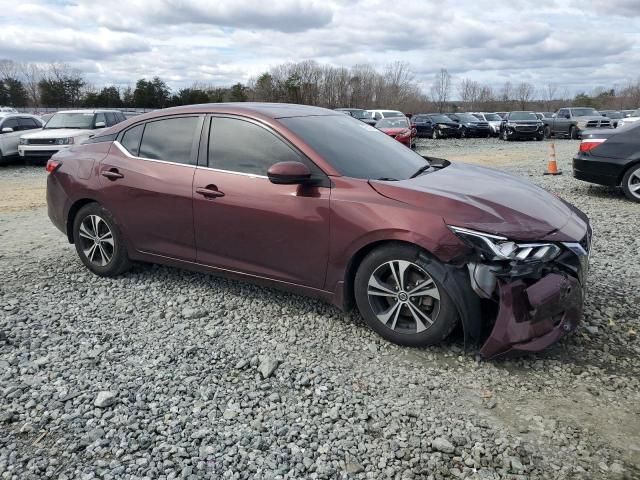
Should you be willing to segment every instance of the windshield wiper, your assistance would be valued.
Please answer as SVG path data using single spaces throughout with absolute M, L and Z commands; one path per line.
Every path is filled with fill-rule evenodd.
M 382 181 L 398 181 L 398 179 L 389 177 L 380 177 L 382 178 L 378 178 L 375 180 Z
M 430 166 L 432 165 L 428 164 L 426 165 L 425 165 L 420 168 L 410 177 L 408 178 L 414 178 L 420 175 L 432 167 Z

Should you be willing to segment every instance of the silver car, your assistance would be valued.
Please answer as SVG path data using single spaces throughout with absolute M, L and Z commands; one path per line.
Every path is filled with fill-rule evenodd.
M 41 119 L 33 115 L 16 113 L 0 112 L 0 163 L 3 163 L 7 157 L 18 155 L 18 145 L 20 136 L 30 131 L 36 131 L 42 129 L 43 123 Z

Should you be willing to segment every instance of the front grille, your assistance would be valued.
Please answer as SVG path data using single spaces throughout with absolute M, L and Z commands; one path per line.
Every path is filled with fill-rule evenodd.
M 608 120 L 591 120 L 586 123 L 586 127 L 589 128 L 611 128 L 611 122 Z
M 39 139 L 36 138 L 32 139 L 27 139 L 27 144 L 32 145 L 54 145 L 56 140 L 57 139 Z
M 475 124 L 475 125 L 480 128 L 488 128 L 489 126 L 490 125 L 486 122 L 479 122 Z
M 36 151 L 24 150 L 24 156 L 27 157 L 50 157 L 59 152 L 57 151 L 59 150 L 40 150 Z
M 515 128 L 516 131 L 521 132 L 534 132 L 537 130 L 537 126 L 533 125 L 517 125 Z

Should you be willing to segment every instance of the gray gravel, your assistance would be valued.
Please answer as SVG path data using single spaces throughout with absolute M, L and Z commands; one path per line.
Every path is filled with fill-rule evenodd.
M 101 279 L 87 272 L 65 240 L 50 224 L 43 208 L 0 213 L 0 479 L 23 478 L 102 479 L 168 479 L 172 478 L 279 479 L 391 478 L 396 479 L 624 479 L 640 478 L 640 347 L 638 342 L 640 293 L 640 206 L 626 201 L 618 191 L 581 183 L 567 175 L 551 178 L 540 175 L 546 159 L 546 144 L 531 142 L 506 143 L 495 140 L 419 141 L 420 152 L 452 158 L 485 160 L 512 154 L 514 161 L 497 165 L 540 184 L 579 206 L 593 219 L 595 239 L 584 322 L 576 334 L 546 352 L 517 360 L 479 362 L 458 336 L 433 349 L 408 349 L 389 344 L 368 330 L 356 313 L 347 315 L 324 303 L 256 286 L 170 268 L 142 265 L 118 280 Z M 0 168 L 0 192 L 5 178 L 28 177 L 42 183 L 43 171 L 19 167 Z M 558 157 L 564 170 L 577 142 L 558 141 Z

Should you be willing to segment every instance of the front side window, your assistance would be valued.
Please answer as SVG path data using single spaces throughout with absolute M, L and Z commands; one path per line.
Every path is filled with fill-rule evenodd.
M 163 160 L 176 163 L 187 164 L 195 164 L 192 158 L 192 148 L 199 120 L 199 117 L 188 117 L 172 118 L 148 122 L 145 127 L 143 134 L 138 156 L 145 158 Z
M 144 129 L 144 124 L 141 124 L 127 130 L 124 134 L 120 142 L 123 147 L 130 153 L 134 156 L 139 156 L 139 149 L 143 131 Z
M 40 128 L 40 126 L 37 121 L 31 118 L 19 118 L 19 123 L 21 127 L 22 130 L 28 130 L 33 129 Z
M 19 131 L 20 127 L 17 119 L 13 118 L 7 118 L 2 124 L 2 129 L 7 128 L 11 128 L 15 131 Z
M 300 155 L 274 134 L 263 127 L 244 120 L 221 117 L 212 118 L 209 141 L 208 167 L 242 173 L 264 176 L 273 164 L 285 161 L 303 161 Z M 355 121 L 360 122 L 350 117 L 340 117 Z
M 95 128 L 103 128 L 106 126 L 107 126 L 105 114 L 103 113 L 98 113 L 95 118 L 95 122 L 94 124 Z M 97 127 L 98 123 L 102 123 L 102 127 Z
M 569 111 L 565 109 L 563 109 L 559 111 L 558 116 L 561 117 L 566 117 L 569 113 Z
M 115 114 L 111 112 L 107 112 L 105 113 L 106 121 L 106 125 L 108 126 L 112 126 L 116 124 L 117 123 L 116 121 Z
M 315 116 L 283 118 L 278 120 L 297 135 L 343 175 L 354 178 L 365 179 L 393 179 L 402 180 L 410 178 L 417 170 L 426 165 L 425 159 L 394 139 L 374 127 L 349 117 L 333 115 L 334 116 Z

